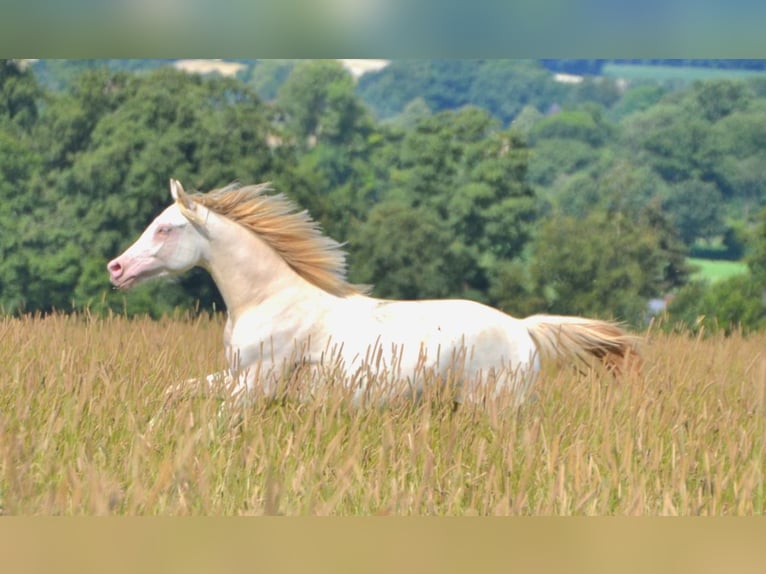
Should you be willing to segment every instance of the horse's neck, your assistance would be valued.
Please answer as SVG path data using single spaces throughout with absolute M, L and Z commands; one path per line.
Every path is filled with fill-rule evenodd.
M 205 266 L 211 274 L 225 302 L 229 314 L 235 318 L 248 308 L 282 296 L 287 293 L 304 299 L 322 295 L 321 291 L 301 277 L 272 249 L 254 234 L 238 225 L 230 222 L 219 222 L 211 235 Z

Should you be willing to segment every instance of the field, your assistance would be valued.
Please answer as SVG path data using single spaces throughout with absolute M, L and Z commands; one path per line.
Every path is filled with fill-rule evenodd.
M 689 258 L 687 262 L 698 269 L 694 275 L 695 278 L 706 279 L 711 283 L 713 283 L 746 273 L 749 270 L 747 264 L 743 262 L 694 258 Z
M 761 71 L 708 68 L 701 67 L 667 66 L 620 64 L 609 63 L 604 65 L 602 75 L 614 78 L 619 78 L 631 81 L 653 81 L 662 82 L 673 81 L 689 83 L 696 81 L 728 79 L 745 79 L 766 77 L 766 73 Z
M 437 394 L 420 403 L 398 402 L 383 408 L 352 408 L 341 394 L 331 392 L 310 402 L 258 400 L 244 408 L 218 398 L 165 392 L 171 384 L 222 368 L 221 318 L 149 320 L 56 315 L 43 318 L 0 318 L 0 502 L 3 514 L 18 515 L 573 515 L 750 515 L 764 512 L 764 443 L 766 420 L 766 335 L 698 338 L 656 332 L 646 337 L 644 371 L 617 380 L 597 371 L 581 374 L 568 369 L 547 369 L 537 385 L 534 399 L 515 411 L 501 402 L 461 407 L 455 413 Z

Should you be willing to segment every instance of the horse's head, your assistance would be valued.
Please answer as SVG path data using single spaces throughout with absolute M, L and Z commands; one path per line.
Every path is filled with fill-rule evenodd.
M 198 264 L 202 256 L 204 239 L 204 223 L 207 217 L 207 208 L 193 201 L 185 192 L 180 182 L 170 179 L 170 188 L 174 203 L 168 207 L 148 226 L 135 243 L 119 256 L 108 263 L 107 267 L 112 285 L 125 290 L 146 279 L 180 274 Z

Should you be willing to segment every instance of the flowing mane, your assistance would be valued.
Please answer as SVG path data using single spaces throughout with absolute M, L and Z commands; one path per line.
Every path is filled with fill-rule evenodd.
M 367 288 L 349 283 L 346 278 L 346 256 L 340 243 L 322 234 L 318 223 L 314 221 L 306 210 L 299 210 L 295 204 L 283 194 L 266 194 L 273 190 L 269 182 L 255 185 L 241 186 L 234 184 L 205 193 L 190 194 L 192 200 L 221 215 L 246 227 L 255 233 L 282 257 L 293 270 L 309 282 L 334 295 L 343 296 L 366 293 Z

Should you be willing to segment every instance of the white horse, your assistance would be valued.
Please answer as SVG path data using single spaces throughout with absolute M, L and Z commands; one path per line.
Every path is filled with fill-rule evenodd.
M 568 358 L 576 362 L 592 357 L 600 358 L 611 370 L 619 372 L 630 357 L 635 357 L 636 339 L 612 322 L 576 317 L 537 315 L 520 320 L 480 303 L 464 300 L 393 301 L 370 298 L 362 287 L 350 284 L 345 277 L 345 255 L 338 243 L 322 235 L 316 223 L 283 195 L 268 194 L 268 184 L 228 187 L 203 194 L 187 194 L 178 180 L 169 181 L 173 201 L 123 254 L 108 263 L 111 283 L 124 290 L 146 279 L 179 274 L 197 265 L 209 270 L 229 311 L 223 338 L 229 370 L 206 377 L 209 386 L 223 379 L 236 396 L 259 386 L 267 396 L 275 392 L 281 376 L 296 365 L 308 366 L 310 372 L 340 374 L 357 399 L 362 399 L 373 381 L 399 381 L 415 394 L 422 392 L 424 382 L 436 380 L 426 372 L 457 385 L 458 402 L 478 392 L 509 390 L 520 404 L 540 370 L 540 357 Z

